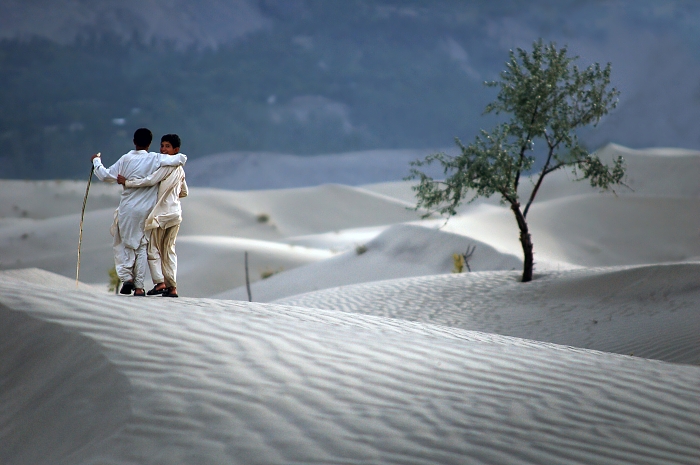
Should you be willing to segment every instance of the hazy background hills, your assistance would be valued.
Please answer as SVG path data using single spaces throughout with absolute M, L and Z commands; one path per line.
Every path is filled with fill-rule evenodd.
M 613 62 L 613 84 L 622 91 L 619 108 L 596 129 L 583 135 L 592 149 L 611 141 L 632 147 L 669 146 L 700 149 L 700 29 L 700 3 L 691 1 L 569 1 L 336 0 L 153 0 L 94 1 L 4 0 L 0 5 L 0 178 L 85 178 L 90 154 L 100 150 L 109 164 L 130 148 L 133 129 L 148 125 L 156 134 L 179 132 L 192 160 L 220 152 L 269 152 L 308 155 L 380 149 L 430 150 L 449 146 L 455 135 L 467 141 L 481 128 L 493 123 L 480 115 L 485 104 L 493 98 L 493 90 L 483 87 L 483 81 L 497 78 L 510 48 L 527 47 L 539 37 L 566 45 L 581 58 L 581 64 Z

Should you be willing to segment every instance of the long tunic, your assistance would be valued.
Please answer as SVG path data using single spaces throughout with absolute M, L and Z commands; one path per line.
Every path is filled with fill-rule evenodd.
M 117 221 L 120 236 L 125 246 L 135 250 L 146 241 L 144 230 L 145 220 L 155 205 L 157 200 L 158 186 L 152 186 L 145 188 L 125 188 L 122 192 L 119 205 Z M 93 160 L 94 172 L 99 179 L 106 182 L 116 182 L 119 174 L 127 178 L 145 178 L 162 166 L 178 166 L 184 164 L 187 159 L 186 155 L 180 154 L 173 156 L 140 150 L 133 150 L 123 156 L 114 164 L 108 168 L 104 167 L 99 156 Z
M 159 227 L 165 229 L 175 225 L 180 224 L 182 220 L 180 198 L 186 197 L 188 193 L 184 170 L 181 166 L 177 167 L 167 167 L 160 168 L 152 174 L 145 178 L 139 179 L 130 179 L 126 181 L 125 186 L 130 188 L 151 186 L 158 183 L 158 200 L 145 222 L 145 231 Z

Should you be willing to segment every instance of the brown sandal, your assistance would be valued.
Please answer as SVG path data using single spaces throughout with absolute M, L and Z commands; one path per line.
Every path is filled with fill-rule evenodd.
M 172 288 L 170 286 L 163 290 L 162 298 L 163 297 L 172 297 L 176 298 L 179 297 L 177 293 L 172 293 L 171 290 Z

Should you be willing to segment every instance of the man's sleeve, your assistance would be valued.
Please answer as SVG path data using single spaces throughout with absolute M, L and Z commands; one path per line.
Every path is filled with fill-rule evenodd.
M 117 176 L 119 173 L 119 169 L 121 165 L 121 158 L 114 164 L 108 169 L 102 164 L 101 157 L 97 157 L 93 159 L 93 169 L 96 176 L 102 181 L 115 183 L 117 180 Z
M 181 153 L 174 155 L 160 154 L 160 166 L 162 167 L 169 166 L 174 167 L 181 166 L 185 164 L 187 160 L 187 155 Z
M 125 187 L 130 188 L 146 187 L 151 186 L 157 184 L 167 177 L 175 168 L 171 167 L 161 167 L 154 172 L 150 175 L 144 178 L 138 178 L 125 181 Z
M 185 179 L 183 179 L 181 183 L 181 191 L 179 195 L 179 198 L 182 198 L 187 197 L 188 193 L 188 188 Z

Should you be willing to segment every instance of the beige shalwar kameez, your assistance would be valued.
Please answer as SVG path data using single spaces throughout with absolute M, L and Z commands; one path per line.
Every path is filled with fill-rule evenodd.
M 148 264 L 154 284 L 165 283 L 166 287 L 177 287 L 177 256 L 175 250 L 175 241 L 182 219 L 182 214 L 180 198 L 186 197 L 188 193 L 184 170 L 180 167 L 164 167 L 157 170 L 145 178 L 127 180 L 125 184 L 126 188 L 136 188 L 152 186 L 158 184 L 158 198 L 155 206 L 146 219 L 144 225 L 146 233 L 149 237 L 148 252 Z

